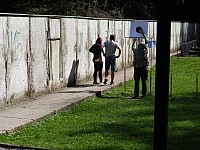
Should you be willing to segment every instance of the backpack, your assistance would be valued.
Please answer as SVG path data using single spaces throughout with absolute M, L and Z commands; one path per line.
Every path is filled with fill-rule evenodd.
M 89 52 L 94 53 L 94 45 L 92 45 L 89 50 Z

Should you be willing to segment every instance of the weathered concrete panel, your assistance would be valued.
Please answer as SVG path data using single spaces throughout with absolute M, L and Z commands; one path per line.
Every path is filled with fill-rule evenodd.
M 59 77 L 60 72 L 60 68 L 62 67 L 60 63 L 60 19 L 49 19 L 49 28 L 51 30 L 47 32 L 50 32 L 50 36 L 48 38 L 49 44 L 49 48 L 50 58 L 49 60 L 51 64 L 50 71 L 51 77 L 50 81 L 52 81 L 50 87 L 51 85 L 53 89 L 54 88 L 59 87 L 60 83 L 60 75 Z
M 107 20 L 101 20 L 97 21 L 99 22 L 98 28 L 98 32 L 101 37 L 103 41 L 101 42 L 105 42 L 105 41 L 109 40 L 109 25 L 108 27 L 109 23 L 108 25 L 109 21 Z M 103 72 L 104 74 L 105 66 L 105 57 L 103 57 L 103 61 L 104 63 L 103 68 Z
M 109 20 L 108 25 L 108 35 L 115 34 L 115 21 L 113 20 Z M 108 36 L 108 38 L 109 38 L 109 37 Z
M 79 80 L 83 80 L 87 78 L 89 73 L 87 69 L 88 67 L 88 63 L 90 63 L 92 62 L 85 58 L 88 58 L 89 53 L 88 52 L 88 29 L 87 31 L 88 27 L 88 20 L 84 19 L 78 19 L 77 21 L 78 33 L 76 34 L 78 34 L 77 38 L 78 36 L 77 43 L 78 48 L 77 51 L 77 59 L 79 62 L 79 64 L 77 70 L 77 79 Z
M 177 46 L 175 42 L 176 41 L 178 40 L 177 33 L 181 33 L 177 29 L 176 24 L 177 23 L 173 22 L 171 24 L 171 39 L 172 41 L 170 43 L 170 47 L 171 51 L 174 51 L 175 50 Z
M 71 86 L 76 84 L 76 80 L 77 78 L 76 74 L 77 70 L 77 66 L 79 65 L 79 61 L 78 61 L 76 56 L 77 56 L 77 19 L 73 18 L 63 18 L 61 22 L 62 22 L 61 27 L 62 25 L 61 32 L 61 39 L 63 55 L 63 80 L 66 85 L 67 83 L 67 86 Z
M 31 18 L 31 28 L 30 26 L 31 31 L 30 36 L 31 42 L 30 63 L 31 79 L 29 80 L 33 81 L 30 83 L 32 87 L 32 92 L 38 93 L 39 92 L 45 91 L 47 86 L 48 75 L 47 72 L 48 72 L 47 67 L 47 59 L 48 55 L 47 48 L 47 18 Z
M 134 39 L 130 38 L 131 26 L 131 22 L 129 21 L 124 21 L 124 32 L 123 30 L 124 34 L 124 45 L 122 50 L 124 54 L 124 61 L 126 61 L 126 65 L 129 66 L 133 64 L 133 57 L 132 46 L 133 40 Z M 126 52 L 126 56 L 125 54 Z
M 88 66 L 87 71 L 88 69 L 87 76 L 88 77 L 92 77 L 93 75 L 94 67 L 92 59 L 93 59 L 93 54 L 89 52 L 89 48 L 94 44 L 95 44 L 97 37 L 98 39 L 98 35 L 100 36 L 98 28 L 99 27 L 99 23 L 98 20 L 88 20 L 88 43 L 86 47 L 86 50 L 88 54 L 88 56 L 87 60 Z M 103 55 L 102 56 L 103 58 Z
M 103 41 L 103 42 L 107 40 L 109 40 L 109 31 L 107 30 L 109 30 L 108 26 L 108 22 L 110 21 L 106 20 L 98 20 L 99 24 L 98 29 L 98 33 L 102 39 Z
M 7 99 L 9 99 L 9 104 L 13 100 L 22 96 L 26 93 L 28 89 L 27 62 L 27 53 L 29 49 L 29 18 L 25 17 L 8 17 L 7 35 L 8 37 L 8 44 L 6 48 L 8 49 L 8 53 L 5 55 L 8 55 L 7 70 L 7 95 Z
M 148 33 L 147 37 L 148 35 L 148 40 L 154 42 L 152 41 L 156 41 L 157 37 L 157 33 L 156 35 L 157 31 L 157 22 L 153 21 L 149 22 L 148 23 Z M 150 62 L 153 58 L 157 57 L 156 56 L 156 47 L 150 47 L 149 49 L 149 53 L 148 54 Z
M 124 68 L 124 62 L 125 64 L 124 60 L 124 56 L 125 54 L 123 48 L 123 47 L 125 40 L 124 34 L 123 21 L 115 21 L 114 24 L 114 31 L 116 38 L 116 40 L 115 40 L 119 45 L 119 46 L 122 50 L 122 52 L 120 58 L 116 59 L 116 68 L 117 70 L 120 69 Z M 118 55 L 118 49 L 116 52 L 116 55 Z M 129 52 L 129 49 L 128 50 Z
M 187 22 L 181 24 L 181 43 L 183 43 L 187 42 L 188 38 L 188 27 L 189 23 L 185 23 Z
M 7 21 L 7 17 L 1 17 L 0 20 L 0 36 L 1 34 L 0 39 L 0 73 L 1 71 L 0 76 L 0 105 L 3 105 L 5 103 L 6 97 L 6 72 L 7 74 L 6 70 L 7 56 L 6 54 L 8 49 L 7 48 L 7 42 L 8 42 L 6 37 L 7 37 L 6 27 Z
M 108 20 L 99 20 L 98 23 L 99 21 L 98 29 L 98 33 L 102 39 L 103 41 L 103 42 L 107 40 L 109 40 L 108 25 Z

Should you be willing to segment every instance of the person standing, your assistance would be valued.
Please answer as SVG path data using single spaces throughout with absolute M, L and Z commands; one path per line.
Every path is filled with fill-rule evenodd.
M 92 54 L 93 52 L 93 61 L 94 65 L 93 80 L 93 84 L 100 84 L 97 81 L 97 75 L 98 75 L 100 83 L 101 84 L 103 84 L 102 80 L 103 80 L 102 74 L 103 64 L 102 57 L 102 53 L 104 53 L 103 50 L 102 45 L 102 41 L 101 37 L 98 37 L 95 44 L 93 44 L 91 48 L 89 50 Z
M 105 59 L 105 77 L 104 84 L 107 84 L 108 79 L 107 79 L 109 72 L 110 68 L 111 70 L 111 80 L 110 85 L 113 85 L 114 83 L 114 75 L 116 63 L 116 60 L 115 59 L 120 57 L 121 53 L 121 49 L 118 44 L 119 43 L 115 42 L 115 35 L 110 35 L 110 40 L 103 43 L 103 47 L 105 47 L 105 55 L 104 53 Z M 118 50 L 118 55 L 115 55 L 116 50 Z
M 135 83 L 134 90 L 134 96 L 131 98 L 139 98 L 139 83 L 141 78 L 142 84 L 142 97 L 145 97 L 147 93 L 147 82 L 146 84 L 148 77 L 148 67 L 149 63 L 147 54 L 148 54 L 147 46 L 148 42 L 148 41 L 145 34 L 144 34 L 142 30 L 140 30 L 139 33 L 141 33 L 143 35 L 145 42 L 143 43 L 139 40 L 143 40 L 141 39 L 134 39 L 133 42 L 132 48 L 134 55 L 134 59 L 133 63 L 134 69 L 134 79 Z M 137 41 L 139 41 L 138 43 L 134 43 Z

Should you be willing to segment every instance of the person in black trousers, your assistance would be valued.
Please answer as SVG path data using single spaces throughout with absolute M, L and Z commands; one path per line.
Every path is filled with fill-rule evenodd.
M 93 59 L 94 67 L 93 80 L 93 84 L 100 84 L 97 81 L 97 75 L 98 75 L 100 83 L 101 84 L 103 84 L 102 79 L 103 81 L 102 76 L 103 63 L 102 58 L 102 53 L 104 53 L 103 50 L 102 45 L 102 41 L 101 37 L 98 37 L 95 44 L 93 44 L 91 48 L 89 50 L 92 54 L 93 52 Z
M 134 59 L 133 63 L 134 69 L 134 79 L 135 83 L 134 92 L 134 96 L 131 98 L 139 98 L 139 83 L 141 78 L 142 84 L 142 97 L 145 97 L 147 93 L 147 83 L 146 83 L 148 76 L 148 67 L 149 63 L 147 54 L 148 54 L 147 46 L 148 42 L 148 41 L 145 34 L 143 33 L 142 29 L 139 31 L 137 31 L 143 35 L 145 42 L 144 42 L 145 44 L 141 43 L 142 39 L 134 39 L 133 42 L 132 48 L 134 55 Z M 134 43 L 137 41 L 139 43 Z

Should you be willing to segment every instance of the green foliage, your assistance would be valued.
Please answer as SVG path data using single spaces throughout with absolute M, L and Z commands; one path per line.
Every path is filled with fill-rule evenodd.
M 93 17 L 114 18 L 130 18 L 128 19 L 135 18 L 142 18 L 151 19 L 153 18 L 152 14 L 153 12 L 151 8 L 150 10 L 149 4 L 149 0 L 138 1 L 136 0 L 131 1 L 129 0 L 123 0 L 125 1 L 118 0 L 114 1 L 114 0 L 63 0 L 55 0 L 57 1 L 49 0 L 31 0 L 27 1 L 23 0 L 10 0 L 6 2 L 5 1 L 6 7 L 2 5 L 0 7 L 3 12 L 12 13 L 33 14 L 56 15 L 77 16 Z

